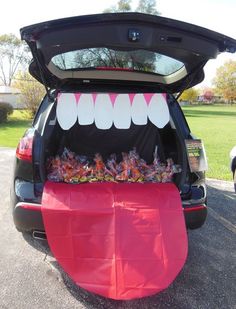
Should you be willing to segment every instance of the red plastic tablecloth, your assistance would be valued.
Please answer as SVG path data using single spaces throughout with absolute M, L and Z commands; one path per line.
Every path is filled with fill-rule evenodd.
M 73 280 L 80 286 L 92 292 L 114 299 L 130 299 L 142 297 L 154 294 L 166 288 L 175 278 L 185 263 L 187 252 L 187 237 L 180 196 L 178 191 L 174 184 L 130 183 L 91 183 L 77 185 L 47 182 L 43 193 L 42 210 L 46 233 L 51 250 L 59 263 Z

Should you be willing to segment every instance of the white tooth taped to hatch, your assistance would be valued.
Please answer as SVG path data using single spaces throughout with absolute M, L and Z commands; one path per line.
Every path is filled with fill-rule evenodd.
M 113 111 L 112 104 L 110 98 L 111 97 L 107 94 L 98 94 L 96 98 L 94 110 L 95 120 L 95 124 L 98 129 L 102 129 L 104 130 L 108 129 L 112 126 L 113 118 Z
M 170 118 L 168 106 L 166 100 L 162 94 L 154 94 L 151 99 L 148 108 L 148 117 L 153 124 L 159 128 L 162 128 L 169 122 Z
M 68 130 L 76 123 L 77 117 L 77 108 L 76 99 L 73 93 L 63 93 L 58 96 L 56 112 L 57 119 L 59 124 L 63 130 Z
M 94 103 L 92 94 L 81 94 L 78 104 L 78 121 L 80 125 L 91 125 L 94 121 Z
M 130 98 L 128 94 L 119 94 L 116 98 L 113 109 L 114 109 L 113 114 L 114 126 L 119 129 L 126 129 L 130 128 L 131 122 L 131 107 Z
M 137 125 L 143 125 L 147 124 L 147 103 L 145 99 L 143 94 L 136 94 L 134 97 L 131 108 L 131 112 L 132 122 Z

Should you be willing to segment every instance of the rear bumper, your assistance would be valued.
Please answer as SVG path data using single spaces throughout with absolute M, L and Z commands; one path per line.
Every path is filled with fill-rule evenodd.
M 206 219 L 207 215 L 207 208 L 205 204 L 198 204 L 200 205 L 195 205 L 187 207 L 188 208 L 183 208 L 184 212 L 186 227 L 189 229 L 193 229 L 200 228 L 204 223 Z
M 30 232 L 36 230 L 43 231 L 45 230 L 43 222 L 42 214 L 41 209 L 41 204 L 32 203 L 24 202 L 20 202 L 16 204 L 16 205 L 13 211 L 13 217 L 16 228 L 21 231 L 28 231 Z M 206 220 L 207 212 L 207 208 L 205 204 L 200 204 L 198 205 L 191 205 L 187 207 L 183 208 L 186 224 L 187 229 L 194 229 L 202 226 Z
M 42 215 L 41 210 L 41 204 L 29 203 L 23 202 L 18 202 L 13 210 L 13 217 L 14 223 L 16 227 L 19 231 L 27 231 L 40 230 L 44 231 L 44 227 Z

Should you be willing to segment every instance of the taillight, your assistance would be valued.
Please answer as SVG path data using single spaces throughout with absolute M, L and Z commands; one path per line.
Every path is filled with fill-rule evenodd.
M 18 159 L 30 162 L 32 162 L 32 154 L 33 138 L 33 134 L 32 130 L 28 130 L 24 136 L 21 139 L 17 147 L 16 152 L 16 156 Z

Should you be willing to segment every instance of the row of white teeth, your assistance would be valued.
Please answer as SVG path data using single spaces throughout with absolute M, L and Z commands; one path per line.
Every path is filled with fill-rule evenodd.
M 111 128 L 113 124 L 117 129 L 130 129 L 131 121 L 136 125 L 146 125 L 149 119 L 157 128 L 162 128 L 169 122 L 170 118 L 168 106 L 166 100 L 165 95 L 161 94 L 117 94 L 117 95 L 105 93 L 94 94 L 82 93 L 60 93 L 58 97 L 56 112 L 58 122 L 63 130 L 69 130 L 77 121 L 81 125 L 90 125 L 94 123 L 98 129 L 106 130 Z

